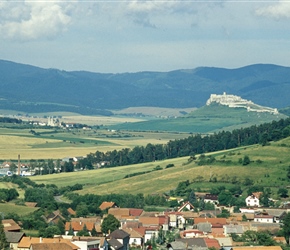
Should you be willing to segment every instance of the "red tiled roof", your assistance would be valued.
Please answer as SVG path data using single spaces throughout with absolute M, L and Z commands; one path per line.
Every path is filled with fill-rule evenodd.
M 113 207 L 115 204 L 115 202 L 106 202 L 106 201 L 102 203 L 99 207 L 101 210 L 105 210 L 105 209 Z
M 142 214 L 143 210 L 144 209 L 134 209 L 130 208 L 129 211 L 130 216 L 140 216 Z
M 213 224 L 211 225 L 216 224 L 225 225 L 227 224 L 226 219 L 227 218 L 195 218 L 194 221 L 195 224 L 208 222 L 209 223 Z
M 76 213 L 72 208 L 68 208 L 67 210 L 70 215 L 76 215 Z
M 121 218 L 123 216 L 129 216 L 129 209 L 127 208 L 111 208 L 108 210 L 108 214 L 112 214 L 113 215 L 117 218 Z
M 140 217 L 139 219 L 139 223 L 140 221 L 143 225 L 144 226 L 158 226 L 159 224 L 159 218 L 157 217 Z
M 75 250 L 80 249 L 80 248 L 74 245 L 62 242 L 58 243 L 32 243 L 31 246 L 33 250 Z
M 48 243 L 65 243 L 71 246 L 72 248 L 70 249 L 74 249 L 76 250 L 80 248 L 76 246 L 69 240 L 60 238 L 47 238 L 29 237 L 23 237 L 19 243 L 18 244 L 18 248 L 27 248 L 29 249 L 31 245 L 32 244 L 41 243 L 39 244 Z
M 138 232 L 143 238 L 145 234 L 146 227 L 140 227 L 138 228 L 134 228 L 134 230 Z
M 159 225 L 163 225 L 168 224 L 169 218 L 166 216 L 160 216 L 158 217 L 159 219 Z
M 79 231 L 83 229 L 84 225 L 86 225 L 88 231 L 91 231 L 95 225 L 95 223 L 93 222 L 79 222 L 73 221 L 71 222 L 66 222 L 65 226 L 65 230 L 67 231 L 71 228 L 70 227 L 74 230 L 72 231 Z
M 220 249 L 221 247 L 218 240 L 214 239 L 206 238 L 204 238 L 206 244 L 208 248 L 214 247 L 216 249 Z

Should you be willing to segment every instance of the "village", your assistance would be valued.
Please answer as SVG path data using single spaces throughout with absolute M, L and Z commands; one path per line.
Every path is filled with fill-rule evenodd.
M 64 235 L 54 235 L 50 238 L 26 236 L 22 230 L 21 225 L 12 219 L 3 219 L 4 230 L 11 249 L 23 250 L 48 249 L 67 249 L 80 250 L 97 249 L 101 250 L 154 249 L 169 249 L 173 250 L 192 249 L 205 250 L 209 249 L 240 250 L 280 250 L 287 243 L 285 238 L 279 234 L 285 218 L 289 210 L 288 204 L 284 204 L 284 208 L 262 208 L 259 201 L 260 192 L 256 192 L 246 198 L 247 207 L 240 209 L 239 213 L 234 213 L 232 209 L 218 204 L 218 196 L 205 193 L 196 193 L 197 198 L 214 205 L 215 210 L 207 210 L 199 211 L 188 201 L 180 200 L 177 208 L 160 212 L 154 211 L 150 212 L 134 208 L 120 208 L 114 201 L 104 202 L 98 207 L 103 212 L 103 216 L 89 217 L 77 217 L 75 211 L 69 207 L 66 212 L 71 219 L 64 224 L 65 230 Z M 241 241 L 236 239 L 248 234 L 263 233 L 268 234 L 269 240 L 274 244 L 265 243 L 260 245 L 257 241 L 255 246 L 250 245 L 248 241 Z M 65 219 L 59 209 L 43 217 L 48 225 L 56 225 Z M 104 221 L 110 217 L 117 220 L 119 227 L 115 230 L 105 234 L 101 226 L 105 227 Z M 226 210 L 230 213 L 226 219 L 220 216 Z M 38 204 L 30 202 L 30 207 Z

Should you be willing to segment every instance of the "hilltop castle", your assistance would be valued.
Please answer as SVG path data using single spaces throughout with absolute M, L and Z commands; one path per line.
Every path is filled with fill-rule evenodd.
M 239 96 L 233 95 L 229 95 L 224 92 L 223 95 L 211 94 L 209 99 L 207 100 L 206 105 L 209 105 L 214 102 L 214 103 L 218 103 L 232 108 L 246 108 L 248 112 L 252 111 L 257 112 L 268 112 L 274 114 L 279 114 L 278 110 L 275 108 L 264 107 L 256 104 L 251 101 L 244 99 L 243 99 Z

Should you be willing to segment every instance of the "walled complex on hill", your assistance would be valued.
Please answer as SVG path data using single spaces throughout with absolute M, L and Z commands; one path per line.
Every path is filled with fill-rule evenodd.
M 244 99 L 243 99 L 239 96 L 233 95 L 229 95 L 224 92 L 222 95 L 212 94 L 211 94 L 209 99 L 207 100 L 206 105 L 209 105 L 214 102 L 214 103 L 218 103 L 232 108 L 246 108 L 249 113 L 251 111 L 256 112 L 268 112 L 274 114 L 279 114 L 278 110 L 275 108 L 271 108 L 262 106 L 255 104 L 251 101 Z

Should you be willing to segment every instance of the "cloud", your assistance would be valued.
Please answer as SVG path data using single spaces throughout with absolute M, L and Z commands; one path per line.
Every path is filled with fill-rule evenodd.
M 0 37 L 5 38 L 19 40 L 32 40 L 40 38 L 52 38 L 63 32 L 71 22 L 71 18 L 68 13 L 70 9 L 70 3 L 63 3 L 51 1 L 26 1 L 14 3 L 6 1 L 0 5 Z
M 267 6 L 267 7 L 260 8 L 256 10 L 256 15 L 260 16 L 269 17 L 277 19 L 286 18 L 290 18 L 290 2 L 288 2 L 282 1 L 284 2 L 279 2 L 275 4 Z

